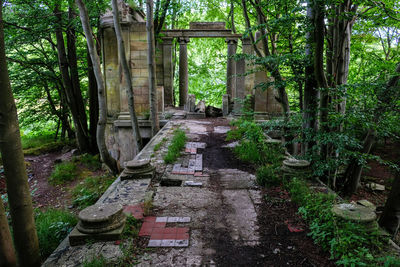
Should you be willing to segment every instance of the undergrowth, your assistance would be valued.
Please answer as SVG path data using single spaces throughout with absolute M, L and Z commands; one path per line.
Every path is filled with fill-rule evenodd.
M 88 177 L 74 188 L 72 193 L 73 197 L 73 204 L 79 208 L 79 209 L 83 209 L 91 205 L 95 204 L 95 203 L 113 182 L 115 179 L 115 177 L 110 175 L 104 175 L 102 176 L 98 176 Z
M 153 151 L 155 152 L 159 150 L 168 139 L 164 137 L 159 143 L 154 146 Z
M 77 223 L 77 219 L 73 214 L 66 211 L 54 209 L 49 209 L 45 211 L 38 211 L 36 215 L 35 220 L 36 228 L 39 241 L 40 252 L 43 260 L 44 259 L 49 256 L 53 251 L 59 244 L 69 233 Z
M 168 147 L 168 151 L 164 157 L 164 162 L 168 164 L 175 162 L 176 160 L 180 155 L 182 149 L 184 148 L 186 140 L 186 135 L 184 131 L 180 129 L 176 129 L 173 134 L 173 137 L 171 143 Z
M 78 176 L 79 174 L 79 170 L 77 166 L 74 162 L 66 161 L 67 162 L 63 162 L 56 165 L 50 177 L 49 178 L 50 183 L 55 184 L 63 184 L 63 183 L 75 180 Z
M 284 157 L 282 147 L 267 142 L 261 127 L 254 122 L 242 118 L 232 123 L 233 129 L 227 135 L 227 140 L 238 140 L 239 144 L 234 149 L 234 153 L 242 160 L 251 163 L 257 167 L 256 176 L 257 182 L 263 186 L 276 186 L 281 185 L 287 189 L 290 193 L 292 201 L 299 205 L 298 211 L 304 219 L 308 222 L 310 230 L 309 235 L 325 250 L 330 252 L 331 258 L 335 260 L 338 265 L 351 266 L 376 266 L 380 265 L 389 266 L 400 266 L 400 259 L 390 255 L 382 249 L 386 248 L 387 240 L 378 233 L 378 228 L 374 229 L 367 229 L 363 224 L 342 220 L 335 217 L 332 211 L 333 204 L 336 204 L 336 196 L 332 194 L 327 194 L 311 191 L 304 179 L 290 177 L 291 181 L 283 178 L 280 169 Z

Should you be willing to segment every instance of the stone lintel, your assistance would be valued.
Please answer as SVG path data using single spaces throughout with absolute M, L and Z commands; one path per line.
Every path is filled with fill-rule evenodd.
M 162 41 L 162 45 L 172 45 L 173 41 L 174 38 L 172 37 L 161 37 Z
M 225 41 L 226 43 L 231 44 L 237 44 L 238 40 L 238 38 L 234 37 L 227 37 Z
M 190 29 L 221 29 L 225 30 L 226 28 L 225 22 L 190 22 Z
M 194 38 L 224 38 L 233 37 L 238 39 L 242 37 L 242 34 L 233 34 L 232 35 L 231 30 L 218 30 L 214 29 L 208 30 L 180 29 L 177 29 L 173 30 L 167 30 L 160 32 L 166 37 L 170 37 L 177 38 L 181 37 Z
M 185 44 L 186 44 L 190 42 L 190 39 L 186 37 L 179 37 L 178 40 L 179 44 L 182 44 L 180 45 Z

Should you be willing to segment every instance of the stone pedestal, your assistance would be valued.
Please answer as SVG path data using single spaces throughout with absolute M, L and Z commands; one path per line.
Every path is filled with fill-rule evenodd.
M 228 45 L 228 49 L 227 56 L 228 57 L 227 62 L 227 92 L 226 92 L 230 97 L 232 100 L 235 96 L 236 80 L 236 63 L 234 57 L 236 53 L 237 45 L 237 39 L 227 38 L 226 41 Z
M 376 229 L 377 227 L 376 219 L 377 217 L 376 213 L 370 208 L 362 206 L 357 204 L 349 203 L 343 203 L 341 204 L 337 204 L 333 206 L 332 211 L 335 216 L 342 219 L 358 223 L 365 225 L 367 229 L 372 230 Z
M 71 246 L 82 244 L 90 240 L 107 241 L 120 239 L 125 224 L 126 218 L 123 212 L 123 207 L 119 204 L 114 203 L 112 204 L 99 204 L 88 207 L 80 212 L 78 216 L 79 220 L 78 224 L 70 234 L 69 239 Z
M 189 94 L 187 100 L 187 101 L 184 107 L 184 110 L 188 112 L 195 112 L 196 102 L 196 98 L 194 94 Z
M 292 176 L 302 176 L 306 175 L 310 173 L 310 162 L 305 160 L 298 160 L 294 158 L 290 158 L 285 160 L 284 159 L 281 170 L 287 175 Z
M 188 71 L 187 50 L 187 44 L 190 40 L 187 38 L 179 38 L 180 49 L 179 50 L 179 106 L 183 107 L 185 104 L 187 99 L 188 91 Z
M 155 169 L 151 164 L 149 159 L 145 159 L 141 160 L 135 160 L 129 161 L 126 163 L 124 171 L 121 174 L 121 180 L 132 179 L 149 179 L 153 178 L 155 173 Z

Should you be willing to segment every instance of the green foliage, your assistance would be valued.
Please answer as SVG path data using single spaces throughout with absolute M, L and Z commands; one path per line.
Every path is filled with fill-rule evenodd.
M 123 238 L 123 239 L 134 238 L 138 237 L 139 232 L 141 225 L 140 221 L 138 220 L 134 217 L 130 215 L 126 217 L 126 223 L 122 234 Z
M 74 162 L 66 161 L 67 162 L 63 162 L 56 165 L 50 177 L 49 178 L 49 182 L 53 184 L 62 184 L 75 180 L 79 175 L 79 170 L 77 166 Z
M 105 257 L 101 254 L 102 255 L 97 255 L 90 258 L 85 259 L 82 264 L 83 267 L 103 267 L 108 265 L 108 262 Z
M 235 154 L 242 160 L 246 162 L 252 163 L 258 165 L 262 165 L 266 163 L 272 164 L 276 164 L 280 162 L 283 156 L 283 149 L 280 144 L 274 144 L 266 142 L 266 138 L 264 134 L 264 131 L 261 126 L 253 121 L 242 119 L 240 119 L 232 123 L 235 128 L 227 133 L 227 140 L 240 140 L 238 145 L 234 149 Z
M 258 168 L 256 172 L 256 179 L 258 184 L 262 186 L 278 186 L 282 181 L 281 177 L 278 174 L 278 169 L 276 166 L 272 165 L 266 165 Z
M 66 211 L 53 209 L 49 209 L 45 211 L 39 211 L 36 215 L 35 221 L 39 242 L 40 252 L 43 259 L 49 256 L 62 240 L 66 237 L 76 224 L 77 220 L 74 215 Z
M 159 143 L 155 145 L 153 151 L 154 149 L 154 152 L 158 151 L 164 144 L 167 140 L 167 138 L 163 138 Z
M 339 219 L 333 215 L 332 208 L 335 203 L 336 196 L 332 194 L 327 194 L 311 192 L 305 182 L 299 179 L 294 178 L 287 185 L 291 195 L 292 200 L 300 205 L 299 212 L 309 223 L 311 231 L 309 235 L 324 249 L 330 251 L 331 257 L 337 260 L 337 264 L 347 266 L 373 266 L 378 263 L 373 255 L 378 253 L 383 244 L 383 238 L 379 236 L 377 230 L 372 231 L 368 229 L 362 224 L 352 222 Z
M 80 209 L 84 209 L 84 208 L 94 204 L 114 181 L 116 177 L 109 175 L 102 176 L 97 176 L 89 177 L 79 184 L 74 188 L 72 194 L 74 198 L 72 203 Z
M 25 155 L 39 155 L 45 153 L 57 151 L 61 150 L 65 145 L 69 144 L 69 142 L 62 140 L 54 140 L 55 135 L 54 130 L 50 130 L 45 127 L 42 131 L 36 130 L 32 131 L 32 130 L 23 131 L 21 135 L 21 141 L 23 150 Z
M 95 171 L 101 169 L 101 162 L 99 156 L 100 155 L 92 155 L 85 153 L 85 154 L 78 156 L 77 156 L 73 158 L 73 162 L 80 163 L 82 164 L 87 168 L 92 171 Z
M 184 148 L 186 140 L 186 135 L 184 131 L 180 129 L 174 130 L 174 134 L 171 143 L 168 148 L 167 154 L 164 157 L 164 162 L 168 164 L 175 162 L 176 160 L 180 155 L 182 149 Z

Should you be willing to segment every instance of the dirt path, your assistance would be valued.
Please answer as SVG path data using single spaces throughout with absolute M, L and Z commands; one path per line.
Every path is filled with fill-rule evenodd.
M 211 119 L 195 121 L 183 121 L 181 128 L 187 127 L 190 142 L 205 142 L 207 147 L 196 152 L 203 154 L 203 172 L 209 177 L 193 177 L 193 175 L 171 175 L 172 167 L 168 168 L 162 179 L 202 182 L 202 187 L 167 186 L 158 186 L 154 201 L 156 216 L 188 216 L 192 220 L 185 226 L 190 228 L 190 239 L 188 248 L 158 248 L 141 259 L 141 266 L 321 266 L 335 266 L 328 260 L 329 255 L 320 250 L 307 235 L 307 231 L 295 233 L 288 230 L 288 223 L 305 228 L 304 223 L 297 214 L 297 208 L 290 200 L 287 193 L 277 188 L 269 190 L 263 190 L 256 185 L 253 167 L 237 160 L 225 141 L 226 133 L 229 129 L 228 122 L 223 119 Z M 183 165 L 190 155 L 185 155 L 177 161 Z M 266 195 L 275 201 L 263 201 Z

